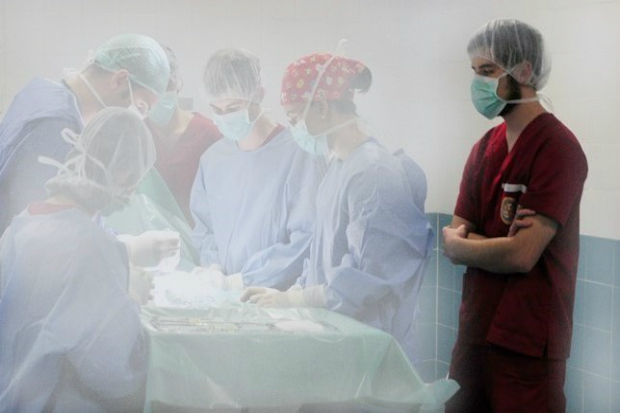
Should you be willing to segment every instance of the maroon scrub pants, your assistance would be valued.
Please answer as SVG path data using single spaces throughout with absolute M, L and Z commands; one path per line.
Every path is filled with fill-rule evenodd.
M 446 405 L 445 413 L 524 413 L 564 413 L 566 408 L 566 399 L 563 391 L 566 369 L 566 361 L 532 357 L 498 347 L 457 343 L 453 349 L 450 378 L 458 382 L 461 388 Z

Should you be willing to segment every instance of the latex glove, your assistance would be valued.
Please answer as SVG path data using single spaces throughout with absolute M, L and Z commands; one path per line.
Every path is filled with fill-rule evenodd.
M 527 217 L 536 215 L 536 212 L 534 210 L 523 208 L 519 206 L 516 211 L 515 216 L 512 222 L 507 236 L 511 237 L 515 236 L 517 232 L 521 229 L 529 227 L 532 225 L 532 221 L 523 219 Z
M 138 268 L 131 268 L 130 271 L 128 289 L 128 296 L 140 305 L 145 305 L 149 300 L 153 299 L 152 291 L 154 287 L 153 278 L 153 274 Z
M 123 235 L 117 237 L 127 246 L 130 263 L 135 266 L 144 267 L 151 267 L 158 266 L 162 259 L 173 256 L 179 252 L 180 246 L 180 237 L 179 233 L 172 231 L 147 231 L 137 236 Z
M 325 296 L 323 286 L 315 286 L 303 289 L 299 286 L 293 286 L 288 290 L 283 292 L 275 289 L 263 287 L 251 287 L 245 290 L 241 297 L 241 301 L 254 303 L 262 307 L 325 307 Z
M 240 297 L 240 301 L 245 302 L 256 303 L 264 296 L 268 294 L 274 294 L 280 292 L 279 290 L 273 288 L 263 287 L 250 287 L 246 288 Z

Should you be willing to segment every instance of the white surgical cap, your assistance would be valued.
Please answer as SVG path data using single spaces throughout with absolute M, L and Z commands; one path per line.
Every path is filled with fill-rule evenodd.
M 70 198 L 91 211 L 97 211 L 107 207 L 112 200 L 126 202 L 132 192 L 155 162 L 155 148 L 151 133 L 142 120 L 127 108 L 111 107 L 102 110 L 90 121 L 80 136 L 67 129 L 63 130 L 63 138 L 73 146 L 63 165 L 47 158 L 39 157 L 40 162 L 55 166 L 59 169 L 57 175 L 46 182 L 46 190 L 50 196 L 61 194 Z
M 211 55 L 207 63 L 204 74 L 205 89 L 210 101 L 229 98 L 256 101 L 255 93 L 261 84 L 259 59 L 249 52 L 241 49 L 230 48 L 218 51 Z
M 166 54 L 160 45 L 153 38 L 138 34 L 123 34 L 110 39 L 97 50 L 94 57 L 94 63 L 98 66 L 110 71 L 125 69 L 130 73 L 130 79 L 159 96 L 166 91 L 169 79 L 170 69 Z
M 495 19 L 486 24 L 477 31 L 470 41 L 467 49 L 470 57 L 478 56 L 494 62 L 522 84 L 531 86 L 538 90 L 542 89 L 548 80 L 551 68 L 550 58 L 541 33 L 533 27 L 523 22 L 513 19 Z M 532 72 L 530 78 L 522 79 L 523 62 L 531 63 Z

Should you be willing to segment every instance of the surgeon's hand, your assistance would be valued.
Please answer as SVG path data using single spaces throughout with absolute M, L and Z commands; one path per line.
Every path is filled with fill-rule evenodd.
M 250 287 L 245 290 L 241 297 L 241 301 L 253 303 L 263 307 L 303 307 L 307 306 L 305 299 L 304 301 L 303 290 L 300 288 L 290 289 L 283 292 L 272 288 L 260 287 Z
M 529 227 L 534 223 L 530 220 L 526 219 L 527 217 L 536 216 L 536 211 L 529 209 L 518 206 L 515 216 L 512 222 L 507 236 L 512 237 L 516 235 L 519 230 L 525 228 Z
M 131 268 L 129 277 L 128 294 L 134 301 L 140 305 L 144 305 L 153 298 L 152 290 L 154 289 L 153 274 L 145 271 L 139 268 Z
M 125 235 L 119 236 L 119 240 L 125 243 L 128 249 L 130 263 L 135 266 L 144 267 L 153 267 L 158 265 L 162 259 L 173 256 L 179 251 L 180 245 L 180 237 L 179 233 L 172 231 L 148 231 L 136 236 L 129 236 Z

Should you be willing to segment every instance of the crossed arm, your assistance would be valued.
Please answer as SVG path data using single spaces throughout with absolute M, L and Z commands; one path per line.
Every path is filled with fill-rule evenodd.
M 464 219 L 455 215 L 451 225 L 443 228 L 443 240 L 444 254 L 454 263 L 478 268 L 495 273 L 527 273 L 535 266 L 544 251 L 557 232 L 558 226 L 557 222 L 542 215 L 533 215 L 533 210 L 526 219 L 522 216 L 516 216 L 513 226 L 519 227 L 515 234 L 512 227 L 508 237 L 488 238 L 476 233 L 475 225 Z

